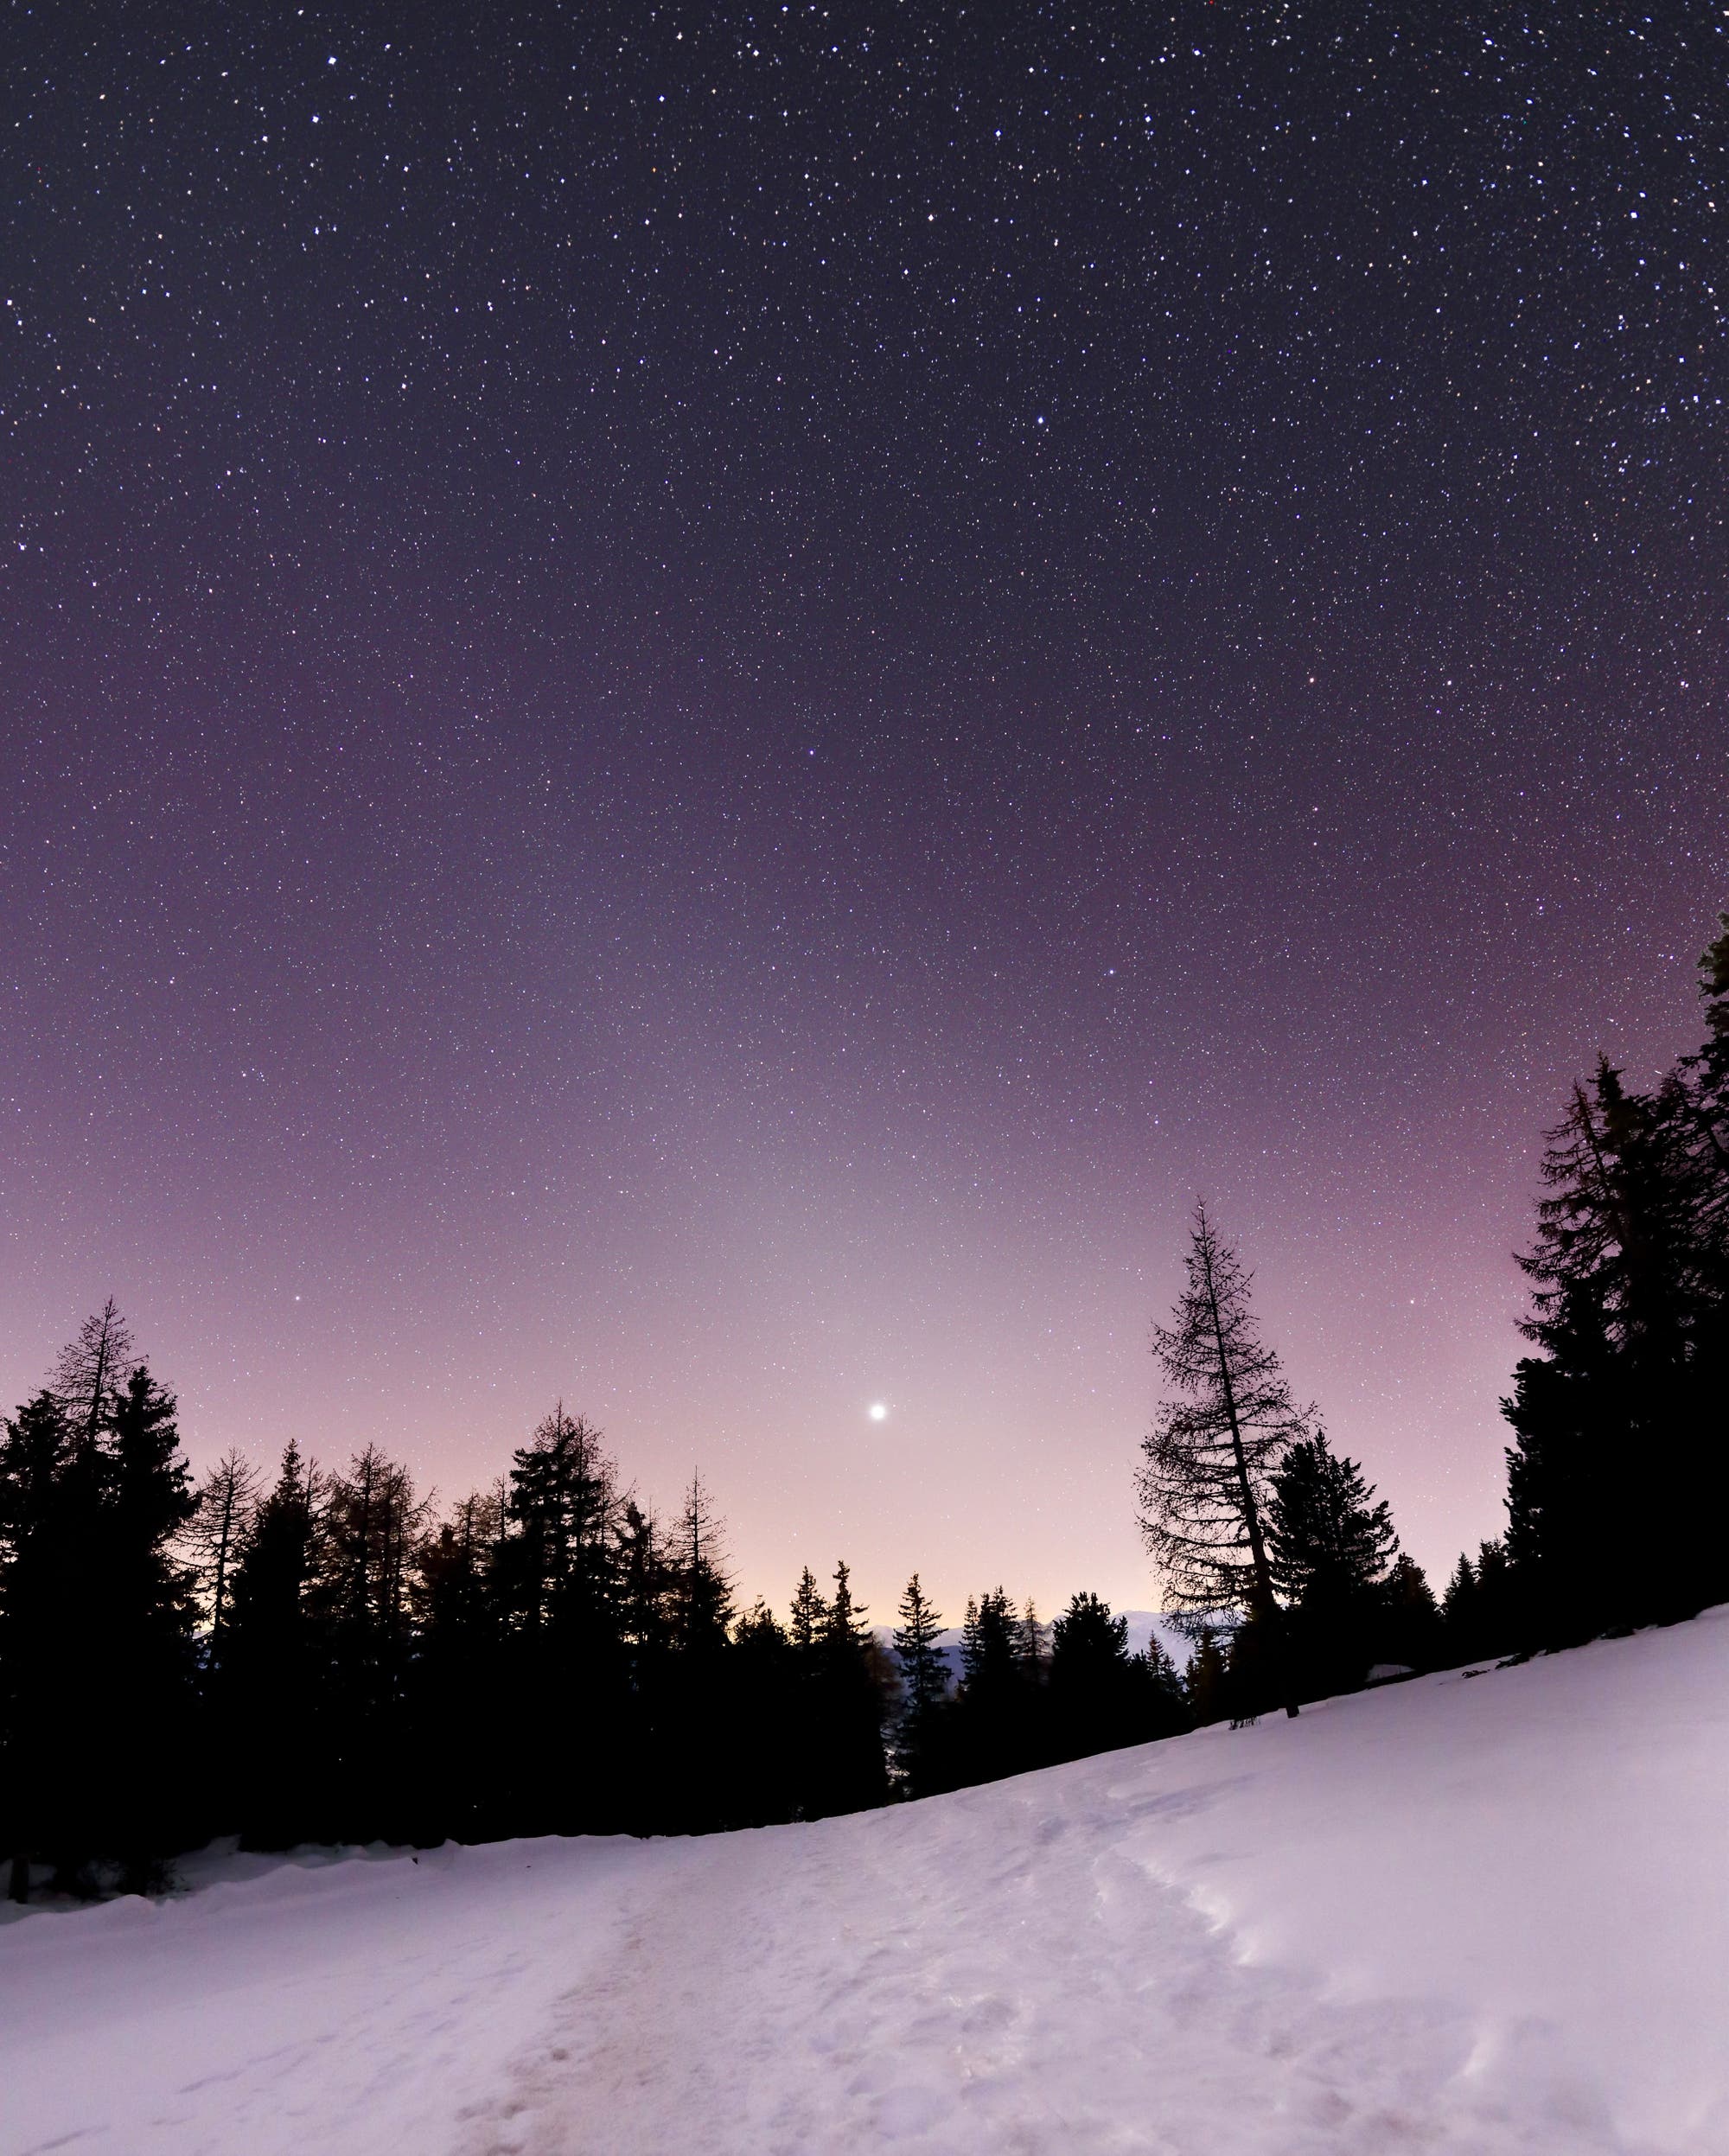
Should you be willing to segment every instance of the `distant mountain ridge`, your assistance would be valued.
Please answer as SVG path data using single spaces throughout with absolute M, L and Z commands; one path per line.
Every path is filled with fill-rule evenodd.
M 1180 1675 L 1192 1653 L 1192 1644 L 1179 1630 L 1176 1620 L 1170 1613 L 1131 1610 L 1113 1613 L 1126 1619 L 1128 1649 L 1132 1655 L 1145 1651 L 1150 1638 L 1157 1637 Z M 936 1643 L 953 1675 L 959 1675 L 961 1628 L 951 1625 L 938 1635 Z M 892 1652 L 893 1625 L 877 1625 L 876 1635 L 885 1650 Z M 1048 1616 L 1040 1620 L 1049 1626 Z

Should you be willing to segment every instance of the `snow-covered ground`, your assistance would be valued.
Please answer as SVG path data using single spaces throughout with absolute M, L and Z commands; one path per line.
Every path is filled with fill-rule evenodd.
M 0 2147 L 166 2156 L 811 2156 L 876 2149 L 1145 2156 L 1441 2156 L 1724 2155 L 1729 2139 L 1729 1609 L 1688 1624 L 1477 1677 L 1439 1676 L 1233 1732 L 1221 1729 L 873 1815 L 680 1843 L 540 1842 L 303 1866 L 235 1859 L 180 1900 L 29 1916 L 0 1930 Z

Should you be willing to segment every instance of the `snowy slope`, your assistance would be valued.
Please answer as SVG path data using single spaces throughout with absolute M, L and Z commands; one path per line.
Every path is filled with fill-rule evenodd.
M 1692 1623 L 1475 1678 L 1440 1676 L 1232 1732 L 1222 1729 L 874 1815 L 681 1843 L 552 1842 L 268 1871 L 169 1903 L 29 1917 L 0 1930 L 0 2146 L 10 2156 L 67 2146 L 134 2156 L 832 2156 L 877 2148 L 1062 2156 L 1133 2150 L 1168 2156 L 1721 2156 L 1729 2147 L 1729 1610 Z

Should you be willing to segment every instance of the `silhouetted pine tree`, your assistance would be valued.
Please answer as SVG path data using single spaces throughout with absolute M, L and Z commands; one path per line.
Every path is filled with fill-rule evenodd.
M 1721 1529 L 1709 1509 L 1723 1491 L 1722 1412 L 1711 1378 L 1725 1312 L 1715 1290 L 1693 1111 L 1679 1078 L 1647 1097 L 1630 1094 L 1605 1059 L 1589 1087 L 1576 1086 L 1566 1119 L 1550 1133 L 1535 1247 L 1519 1261 L 1534 1284 L 1533 1314 L 1522 1329 L 1543 1352 L 1521 1362 L 1504 1412 L 1516 1435 L 1509 1452 L 1508 1550 L 1525 1598 L 1523 1630 L 1556 1641 L 1580 1637 L 1605 1624 L 1696 1609 L 1719 1581 Z M 1658 1460 L 1670 1502 L 1645 1508 L 1630 1499 Z
M 852 1600 L 849 1568 L 841 1561 L 834 1572 L 834 1591 L 808 1656 L 806 1769 L 801 1809 L 807 1818 L 866 1808 L 884 1801 L 888 1784 L 882 1739 L 884 1703 L 873 1671 L 865 1610 Z M 796 1649 L 801 1626 L 810 1616 L 809 1604 L 795 1598 L 794 1638 Z
M 32 1859 L 46 1854 L 55 1838 L 61 1788 L 56 1745 L 61 1722 L 68 1711 L 80 1711 L 82 1682 L 76 1659 L 83 1632 L 76 1611 L 83 1569 L 80 1552 L 91 1540 L 93 1509 L 69 1506 L 63 1477 L 73 1455 L 73 1433 L 63 1401 L 46 1389 L 20 1408 L 0 1432 L 0 1847 L 12 1853 L 10 1893 L 16 1902 L 29 1899 Z
M 1374 1661 L 1384 1627 L 1387 1582 L 1399 1548 L 1388 1504 L 1376 1499 L 1356 1463 L 1332 1451 L 1323 1432 L 1292 1443 L 1271 1477 L 1265 1524 L 1274 1584 L 1286 1604 L 1286 1625 L 1304 1696 L 1316 1698 L 1358 1686 Z
M 900 1710 L 896 1727 L 895 1751 L 897 1768 L 910 1794 L 924 1795 L 929 1784 L 929 1765 L 936 1721 L 948 1690 L 948 1669 L 937 1642 L 943 1619 L 923 1591 L 917 1572 L 911 1576 L 901 1599 L 893 1643 L 901 1680 Z
M 490 1573 L 501 1529 L 502 1492 L 497 1488 L 469 1494 L 418 1546 L 411 1590 L 416 1648 L 409 1671 L 410 1783 L 400 1802 L 410 1837 L 424 1844 L 450 1837 L 471 1841 L 500 1830 L 490 1770 L 493 1749 L 486 1738 L 495 1706 L 500 1629 Z
M 1151 1726 L 1149 1735 L 1155 1738 L 1180 1733 L 1193 1726 L 1193 1719 L 1184 1682 L 1157 1636 L 1150 1637 L 1146 1649 L 1133 1660 L 1142 1671 Z
M 258 1499 L 258 1471 L 239 1451 L 230 1449 L 207 1472 L 198 1493 L 196 1509 L 188 1526 L 186 1540 L 199 1598 L 207 1622 L 204 1662 L 207 1694 L 214 1699 L 219 1691 L 233 1574 L 241 1547 L 250 1529 Z
M 975 1701 L 986 1697 L 1005 1700 L 1013 1697 L 1018 1674 L 1018 1619 L 1014 1605 L 1001 1586 L 968 1601 L 963 1622 L 960 1650 L 962 1686 Z
M 759 1596 L 749 1609 L 737 1619 L 734 1630 L 734 1645 L 743 1648 L 752 1643 L 764 1643 L 777 1653 L 783 1649 L 790 1654 L 791 1643 L 788 1634 L 763 1598 Z
M 1052 1687 L 1073 1691 L 1086 1687 L 1096 1688 L 1102 1679 L 1107 1687 L 1129 1664 L 1126 1617 L 1113 1615 L 1108 1604 L 1094 1592 L 1076 1592 L 1052 1625 L 1051 1674 Z
M 55 1578 L 46 1585 L 53 1636 L 40 1638 L 45 1668 L 57 1671 L 52 1692 L 42 1696 L 34 1775 L 43 1789 L 42 1817 L 51 1838 L 45 1847 L 57 1887 L 77 1893 L 89 1889 L 94 1859 L 112 1852 L 101 1847 L 108 1817 L 104 1798 L 105 1763 L 96 1722 L 106 1701 L 106 1655 L 115 1617 L 102 1572 L 108 1559 L 113 1463 L 105 1442 L 133 1362 L 131 1336 L 112 1298 L 59 1355 L 51 1382 L 64 1412 L 68 1440 L 55 1477 L 50 1513 L 38 1553 Z
M 1426 1577 L 1414 1560 L 1402 1551 L 1394 1560 L 1382 1594 L 1383 1616 L 1379 1636 L 1381 1659 L 1421 1672 L 1440 1667 L 1445 1653 L 1440 1612 Z
M 70 1429 L 78 1445 L 91 1445 L 111 1419 L 115 1405 L 136 1363 L 131 1336 L 112 1297 L 108 1298 L 102 1310 L 86 1320 L 75 1336 L 59 1355 L 49 1385 L 62 1406 Z
M 1706 1008 L 1707 1037 L 1700 1051 L 1683 1060 L 1681 1075 L 1691 1128 L 1689 1137 L 1700 1232 L 1716 1297 L 1724 1294 L 1723 1268 L 1729 1260 L 1729 913 L 1720 916 L 1720 934 L 1700 957 L 1699 992 Z
M 602 1449 L 600 1433 L 582 1418 L 568 1415 L 560 1401 L 537 1427 L 528 1445 L 515 1451 L 509 1477 L 507 1511 L 511 1531 L 501 1550 L 501 1586 L 517 1630 L 528 1634 L 560 1630 L 578 1637 L 590 1628 L 613 1629 L 614 1549 L 620 1505 L 613 1465 Z
M 788 1631 L 792 1645 L 801 1657 L 813 1657 L 827 1623 L 828 1607 L 807 1565 L 803 1568 L 791 1603 Z
M 1190 1727 L 1191 1718 L 1182 1683 L 1156 1636 L 1142 1654 L 1129 1654 L 1126 1620 L 1094 1593 L 1077 1593 L 1053 1624 L 1049 1682 L 1053 1757 L 1069 1758 L 1164 1738 Z
M 179 1563 L 176 1545 L 197 1507 L 188 1466 L 180 1449 L 175 1400 L 139 1365 L 131 1371 L 113 1404 L 104 1451 L 103 1538 L 86 1590 L 98 1608 L 104 1649 L 86 1696 L 91 1719 L 88 1752 L 101 1798 L 102 1824 L 94 1839 L 98 1849 L 120 1859 L 122 1886 L 142 1891 L 153 1882 L 165 1858 L 198 1836 L 188 1773 L 193 1759 L 195 1689 L 193 1576 Z
M 724 1567 L 723 1529 L 699 1474 L 693 1474 L 679 1524 L 673 1554 L 671 1587 L 674 1636 L 679 1653 L 688 1657 L 713 1657 L 724 1648 L 734 1615 L 731 1584 Z
M 622 1510 L 615 1471 L 597 1430 L 559 1404 L 514 1458 L 507 1504 L 510 1528 L 496 1562 L 504 1635 L 501 1657 L 507 1733 L 500 1752 L 501 1799 L 524 1832 L 604 1830 L 626 1824 L 629 1784 L 625 1751 L 630 1721 L 629 1668 L 620 1605 L 618 1527 Z
M 1039 1692 L 1029 1681 L 1022 1660 L 1022 1628 L 1013 1602 L 1001 1586 L 968 1601 L 961 1630 L 960 1682 L 952 1713 L 945 1719 L 941 1776 L 946 1786 L 961 1786 L 1000 1778 L 1040 1763 L 1048 1745 Z
M 176 1560 L 175 1544 L 195 1508 L 170 1398 L 131 1357 L 131 1342 L 112 1300 L 58 1358 L 53 1385 L 6 1425 L 0 1458 L 0 1804 L 15 1859 L 12 1891 L 28 1896 L 31 1859 L 45 1858 L 63 1890 L 86 1891 L 104 1863 L 117 1866 L 119 1883 L 139 1890 L 195 1831 L 192 1799 L 194 1669 L 191 1579 Z
M 1296 1686 L 1298 1661 L 1282 1611 L 1272 1623 L 1262 1610 L 1251 1611 L 1222 1641 L 1226 1672 L 1225 1702 L 1231 1718 L 1254 1718 L 1280 1700 L 1286 1687 Z
M 1194 1636 L 1194 1647 L 1184 1675 L 1184 1685 L 1190 1715 L 1195 1724 L 1203 1725 L 1222 1720 L 1231 1712 L 1226 1659 L 1217 1633 L 1205 1625 Z
M 1679 1076 L 1688 1125 L 1688 1161 L 1696 1266 L 1701 1290 L 1702 1312 L 1695 1342 L 1693 1393 L 1704 1424 L 1691 1453 L 1698 1477 L 1695 1528 L 1684 1552 L 1699 1567 L 1691 1592 L 1705 1602 L 1729 1598 L 1729 1552 L 1721 1524 L 1729 1511 L 1729 913 L 1720 916 L 1720 934 L 1700 957 L 1700 994 L 1706 1009 L 1707 1037 L 1698 1054 L 1684 1060 Z
M 1525 1634 L 1527 1612 L 1523 1587 L 1512 1565 L 1504 1540 L 1484 1540 L 1479 1547 L 1475 1565 L 1478 1621 L 1485 1655 L 1506 1655 L 1518 1646 Z
M 657 1520 L 630 1497 L 622 1501 L 617 1535 L 618 1610 L 625 1662 L 628 1700 L 618 1764 L 621 1802 L 628 1816 L 649 1821 L 660 1819 L 673 1737 L 672 1730 L 675 1628 L 673 1567 Z
M 1056 1757 L 1071 1758 L 1145 1740 L 1152 1735 L 1147 1700 L 1126 1644 L 1126 1618 L 1113 1615 L 1108 1604 L 1092 1592 L 1077 1592 L 1053 1623 L 1050 1670 L 1050 1694 Z
M 1480 1651 L 1482 1624 L 1476 1574 L 1468 1553 L 1462 1552 L 1445 1590 L 1440 1607 L 1446 1655 L 1450 1662 L 1463 1662 L 1475 1658 Z
M 312 1837 L 329 1808 L 318 1708 L 325 1668 L 323 1642 L 313 1617 L 309 1592 L 316 1567 L 323 1481 L 290 1441 L 283 1454 L 276 1483 L 258 1503 L 235 1567 L 224 1662 L 227 1712 L 219 1733 L 227 1760 L 231 1817 L 248 1848 L 280 1849 Z
M 1024 1683 L 1036 1688 L 1043 1684 L 1048 1673 L 1050 1649 L 1050 1630 L 1038 1616 L 1033 1599 L 1030 1595 L 1022 1611 L 1017 1634 L 1017 1663 Z
M 803 1789 L 802 1676 L 790 1636 L 760 1598 L 735 1626 L 731 1654 L 738 1738 L 736 1796 L 738 1824 L 758 1825 L 789 1820 L 800 1810 Z
M 1503 1542 L 1488 1540 L 1480 1545 L 1474 1561 L 1469 1553 L 1461 1554 L 1440 1606 L 1445 1656 L 1452 1662 L 1480 1661 L 1507 1654 L 1517 1645 L 1523 1617 L 1523 1597 Z
M 669 1592 L 673 1652 L 669 1668 L 671 1687 L 666 1718 L 671 1742 L 657 1780 L 660 1816 L 668 1827 L 698 1832 L 738 1823 L 739 1784 L 745 1772 L 731 1680 L 730 1630 L 733 1616 L 732 1591 L 725 1566 L 723 1528 L 699 1474 L 693 1474 L 672 1543 Z
M 328 1670 L 321 1701 L 331 1808 L 320 1833 L 342 1840 L 401 1837 L 412 1766 L 405 1751 L 407 1686 L 412 1642 L 409 1589 L 427 1510 L 405 1469 L 368 1444 L 328 1483 L 322 1518 L 321 1564 L 311 1587 L 313 1607 L 326 1643 Z
M 1186 1261 L 1186 1283 L 1169 1327 L 1156 1328 L 1153 1345 L 1170 1392 L 1145 1441 L 1138 1483 L 1142 1532 L 1178 1622 L 1196 1629 L 1217 1626 L 1229 1611 L 1254 1619 L 1269 1649 L 1268 1682 L 1291 1716 L 1298 1711 L 1263 1524 L 1272 1475 L 1291 1445 L 1308 1435 L 1314 1412 L 1296 1407 L 1274 1351 L 1261 1341 L 1249 1307 L 1250 1275 L 1211 1225 L 1203 1205 L 1197 1207 Z

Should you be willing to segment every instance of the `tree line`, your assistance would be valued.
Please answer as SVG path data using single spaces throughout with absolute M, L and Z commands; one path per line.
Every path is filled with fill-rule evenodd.
M 1166 1394 L 1137 1472 L 1142 1532 L 1172 1610 L 1196 1643 L 1186 1687 L 1196 1714 L 1246 1716 L 1350 1687 L 1381 1663 L 1388 1674 L 1489 1656 L 1518 1656 L 1690 1614 L 1729 1597 L 1729 1558 L 1723 1535 L 1729 1452 L 1729 914 L 1700 964 L 1707 1037 L 1646 1093 L 1632 1089 L 1605 1056 L 1572 1092 L 1561 1120 L 1547 1135 L 1534 1246 L 1518 1260 L 1534 1288 L 1523 1332 L 1536 1351 L 1519 1362 L 1503 1411 L 1509 1426 L 1506 1533 L 1460 1557 L 1439 1606 L 1356 1464 L 1332 1453 L 1314 1407 L 1298 1406 L 1254 1317 L 1248 1272 L 1202 1206 L 1192 1224 L 1183 1294 L 1153 1341 Z
M 1183 1295 L 1154 1339 L 1164 1400 L 1143 1449 L 1137 1489 L 1148 1550 L 1192 1650 L 1180 1674 L 1156 1638 L 1131 1653 L 1125 1619 L 1085 1592 L 1048 1623 L 998 1587 L 969 1600 L 954 1654 L 916 1574 L 885 1643 L 869 1625 L 844 1562 L 821 1584 L 805 1568 L 782 1619 L 761 1601 L 740 1610 L 711 1497 L 698 1476 L 671 1519 L 642 1505 L 590 1422 L 556 1406 L 494 1483 L 442 1513 L 377 1446 L 327 1469 L 290 1444 L 271 1477 L 231 1451 L 195 1485 L 170 1395 L 138 1355 L 113 1302 L 85 1323 L 37 1394 L 0 1426 L 0 1843 L 18 1899 L 44 1874 L 61 1889 L 155 1884 L 171 1854 L 227 1833 L 255 1849 L 380 1839 L 422 1843 L 542 1833 L 699 1831 L 823 1817 L 1300 1703 L 1385 1676 L 1555 1646 L 1692 1612 L 1729 1594 L 1722 1532 L 1729 1366 L 1729 915 L 1702 963 L 1707 1041 L 1643 1094 L 1603 1061 L 1549 1136 L 1534 1245 L 1522 1260 L 1534 1292 L 1510 1397 L 1507 1532 L 1461 1558 L 1439 1603 L 1358 1464 L 1332 1450 L 1314 1408 L 1298 1405 L 1253 1316 L 1248 1271 L 1203 1208 L 1192 1225 Z
M 823 1582 L 804 1569 L 782 1617 L 759 1601 L 739 1608 L 711 1493 L 694 1475 L 675 1515 L 660 1519 L 624 1483 L 595 1426 L 557 1406 L 494 1483 L 438 1513 L 403 1465 L 369 1445 L 341 1468 L 324 1468 L 290 1443 L 270 1477 L 231 1450 L 196 1484 L 180 1444 L 175 1400 L 143 1362 L 112 1301 L 85 1324 L 42 1387 L 0 1430 L 0 1839 L 13 1896 L 158 1885 L 174 1853 L 227 1834 L 256 1850 L 380 1840 L 423 1845 L 545 1833 L 708 1831 L 849 1812 L 1189 1725 L 1183 1686 L 1160 1650 L 1130 1654 L 1123 1620 L 1086 1594 L 1048 1625 L 996 1590 L 970 1604 L 952 1668 L 935 1611 L 915 1576 L 889 1641 L 871 1629 L 844 1561 Z

